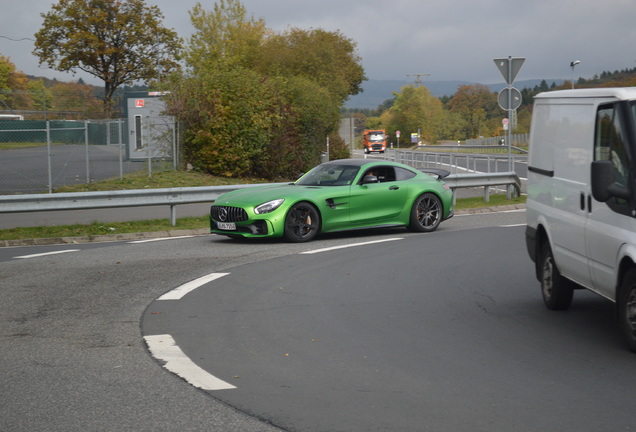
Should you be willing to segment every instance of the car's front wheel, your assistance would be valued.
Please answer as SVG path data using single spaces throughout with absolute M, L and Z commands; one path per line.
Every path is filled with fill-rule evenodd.
M 415 201 L 412 207 L 409 228 L 411 231 L 424 232 L 430 232 L 436 230 L 442 219 L 443 209 L 441 201 L 435 194 L 427 192 L 419 196 Z
M 318 234 L 320 226 L 320 217 L 318 212 L 312 204 L 305 202 L 300 202 L 293 205 L 286 215 L 284 230 L 284 238 L 288 241 L 296 243 L 310 241 Z
M 617 299 L 618 317 L 619 325 L 630 350 L 636 352 L 636 269 L 630 269 L 623 279 Z

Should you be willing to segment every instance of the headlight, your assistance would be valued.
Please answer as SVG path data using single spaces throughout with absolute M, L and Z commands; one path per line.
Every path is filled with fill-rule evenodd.
M 256 207 L 255 206 L 254 212 L 257 214 L 262 214 L 271 212 L 277 209 L 284 201 L 284 199 L 277 199 L 262 204 Z

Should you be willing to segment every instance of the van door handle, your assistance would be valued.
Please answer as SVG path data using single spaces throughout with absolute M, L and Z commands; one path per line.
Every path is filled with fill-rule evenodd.
M 580 195 L 580 209 L 583 211 L 585 211 L 585 196 L 584 192 L 581 192 Z

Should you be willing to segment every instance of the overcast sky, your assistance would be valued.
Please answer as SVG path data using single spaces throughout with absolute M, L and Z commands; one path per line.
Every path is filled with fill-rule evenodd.
M 538 79 L 572 79 L 571 61 L 580 60 L 574 71 L 574 78 L 591 78 L 600 72 L 636 68 L 636 0 L 332 0 L 242 0 L 250 16 L 264 19 L 267 27 L 280 31 L 290 28 L 337 30 L 356 42 L 368 79 L 416 80 L 408 74 L 427 74 L 422 80 L 441 81 L 456 80 L 491 84 L 504 81 L 493 61 L 494 58 L 521 57 L 527 58 L 515 80 Z M 69 81 L 82 77 L 86 82 L 101 84 L 89 76 L 65 74 L 38 66 L 37 58 L 32 55 L 33 40 L 19 40 L 25 38 L 33 39 L 43 20 L 40 14 L 48 12 L 57 0 L 2 0 L 2 11 L 0 15 L 0 54 L 10 58 L 18 70 L 27 74 Z M 146 0 L 147 5 L 157 5 L 164 14 L 164 25 L 177 31 L 180 36 L 187 38 L 193 30 L 187 13 L 198 2 L 194 0 Z M 212 10 L 214 0 L 201 0 L 205 9 Z

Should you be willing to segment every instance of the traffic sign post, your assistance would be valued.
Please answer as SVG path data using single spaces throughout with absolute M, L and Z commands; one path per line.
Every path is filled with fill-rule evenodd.
M 508 58 L 493 59 L 497 67 L 509 86 L 501 91 L 498 96 L 498 103 L 502 109 L 508 111 L 508 118 L 512 118 L 512 111 L 518 109 L 522 99 L 521 94 L 518 89 L 514 88 L 512 84 L 522 66 L 526 58 L 514 58 L 509 56 Z M 511 147 L 511 128 L 508 127 L 506 137 L 509 157 L 509 171 L 513 170 L 512 164 Z M 503 126 L 508 126 L 507 124 Z

